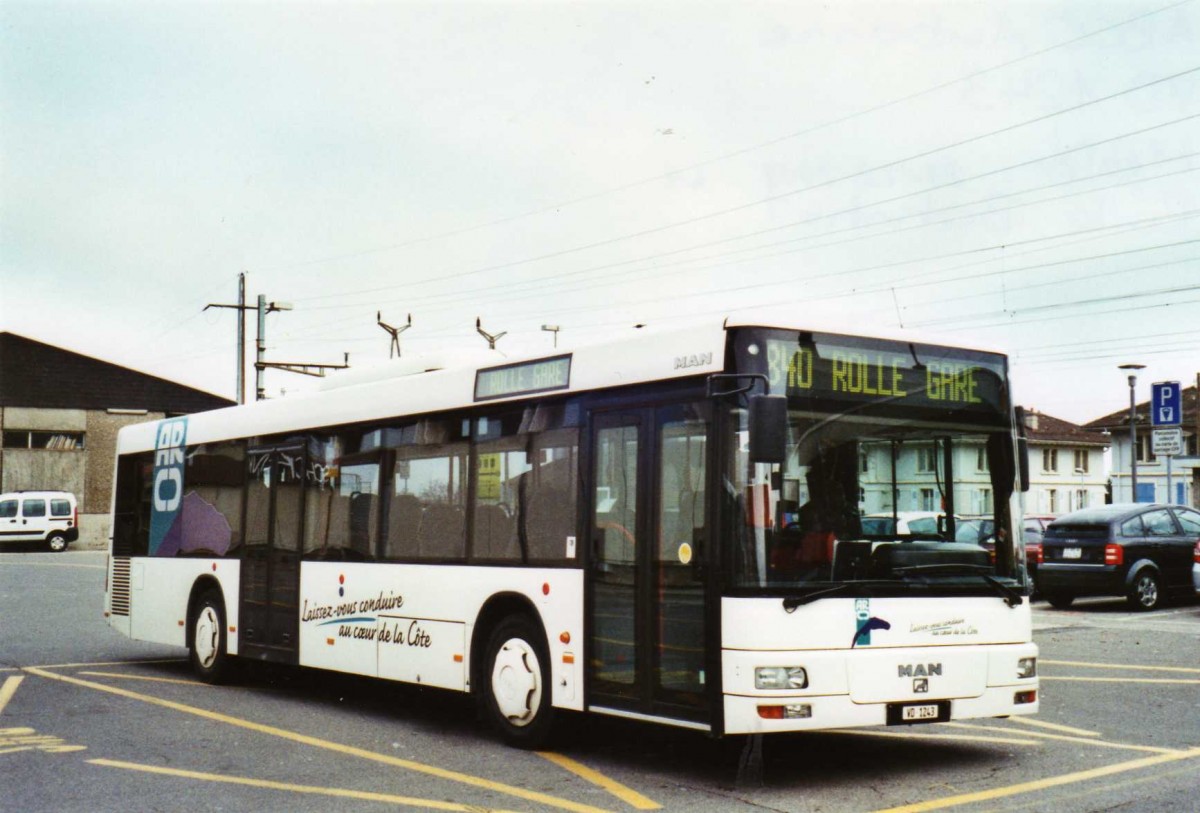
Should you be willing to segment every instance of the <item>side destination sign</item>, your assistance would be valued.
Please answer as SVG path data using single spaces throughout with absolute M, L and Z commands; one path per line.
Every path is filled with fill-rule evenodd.
M 567 389 L 570 383 L 571 355 L 506 365 L 477 371 L 475 383 L 474 400 L 480 401 L 519 395 Z
M 810 396 L 837 402 L 912 405 L 944 411 L 994 415 L 1008 413 L 1004 358 L 1000 355 L 967 350 L 875 340 L 854 340 L 841 337 L 817 337 L 809 342 L 767 339 L 767 366 L 771 392 L 793 396 Z
M 151 502 L 149 553 L 153 556 L 162 544 L 180 512 L 183 499 L 185 454 L 187 427 L 187 417 L 183 417 L 164 421 L 159 424 L 155 447 Z

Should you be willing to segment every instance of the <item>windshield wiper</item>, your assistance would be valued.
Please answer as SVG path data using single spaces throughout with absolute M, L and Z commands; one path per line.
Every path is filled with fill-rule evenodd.
M 821 599 L 846 592 L 858 586 L 897 585 L 895 580 L 859 580 L 857 581 L 844 582 L 834 586 L 801 595 L 788 597 L 783 600 L 783 607 L 789 613 L 793 612 L 796 608 Z
M 913 565 L 893 568 L 893 572 L 900 575 L 917 574 L 978 575 L 998 593 L 1009 607 L 1019 606 L 1022 602 L 1022 595 L 991 575 L 992 568 L 987 565 L 976 565 L 964 563 L 947 563 L 943 564 Z

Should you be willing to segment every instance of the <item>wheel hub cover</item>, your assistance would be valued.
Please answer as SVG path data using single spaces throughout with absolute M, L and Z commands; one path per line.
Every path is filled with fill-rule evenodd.
M 492 690 L 498 709 L 511 724 L 524 725 L 531 720 L 538 706 L 541 694 L 540 679 L 540 669 L 535 653 L 524 640 L 512 639 L 505 643 L 497 654 L 492 673 Z

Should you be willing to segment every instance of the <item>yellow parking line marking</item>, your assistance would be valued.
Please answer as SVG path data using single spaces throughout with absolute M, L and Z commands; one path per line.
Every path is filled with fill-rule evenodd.
M 177 777 L 298 793 L 312 794 L 386 803 L 448 811 L 458 811 L 462 813 L 505 813 L 491 808 L 381 793 L 335 788 L 327 788 L 207 773 L 105 759 L 88 760 L 89 764 L 134 771 Z
M 1021 724 L 1045 728 L 1085 737 L 1099 737 L 1102 735 L 1098 732 L 1076 728 L 1064 725 L 1052 723 L 1034 718 L 1017 716 L 1009 718 L 1008 722 L 1013 722 Z
M 23 676 L 13 676 L 7 678 L 0 687 L 0 714 L 2 714 L 7 704 L 12 698 L 23 679 Z
M 1178 749 L 1118 743 L 1108 741 L 1040 732 L 1024 732 L 1029 736 L 1045 739 L 1081 743 L 1094 746 L 1165 754 L 1180 753 Z M 945 726 L 963 729 L 1003 732 L 1007 733 L 1008 729 L 982 725 L 959 723 L 944 723 Z
M 1189 750 L 1128 761 L 1098 768 L 1061 775 L 1019 784 L 922 802 L 881 810 L 876 813 L 917 813 L 1013 796 L 1150 767 L 1175 761 L 1200 758 L 1200 747 Z
M 549 752 L 536 752 L 542 757 L 552 762 L 566 770 L 604 789 L 637 810 L 654 810 L 661 809 L 662 805 L 586 766 L 560 754 Z
M 1039 681 L 1064 681 L 1087 682 L 1109 682 L 1151 684 L 1175 684 L 1200 685 L 1200 679 L 1140 678 L 1108 677 L 1099 677 L 1057 676 L 1053 677 L 1041 675 Z
M 34 668 L 44 670 L 89 667 L 120 666 L 132 665 L 155 664 L 186 663 L 186 659 L 180 658 L 169 658 L 165 659 L 129 660 L 124 661 L 102 662 L 64 663 L 60 664 L 40 665 L 24 668 L 28 670 Z
M 17 747 L 5 749 L 0 749 L 0 755 L 8 754 L 18 752 L 33 750 L 32 747 L 24 746 L 26 747 Z
M 1200 668 L 1176 667 L 1144 665 L 1134 665 L 1065 661 L 1042 659 L 1038 662 L 1043 665 L 1057 665 L 1090 668 L 1145 671 L 1160 671 L 1190 673 L 1200 674 Z
M 187 685 L 205 688 L 211 688 L 211 686 L 200 681 L 164 678 L 105 672 L 89 671 L 81 671 L 76 674 L 84 675 L 153 682 Z
M 334 742 L 172 701 L 167 700 L 117 687 L 50 672 L 36 667 L 26 667 L 25 671 L 40 677 L 69 683 L 166 708 L 306 745 L 402 768 L 448 780 L 505 794 L 578 813 L 608 813 L 602 809 L 541 793 L 462 773 Z
M 885 738 L 950 740 L 959 741 L 1034 746 L 1039 746 L 1043 744 L 1035 740 L 1001 737 L 989 737 L 966 735 L 926 733 L 891 732 L 883 731 L 842 729 L 840 730 L 829 730 L 821 733 L 880 737 Z

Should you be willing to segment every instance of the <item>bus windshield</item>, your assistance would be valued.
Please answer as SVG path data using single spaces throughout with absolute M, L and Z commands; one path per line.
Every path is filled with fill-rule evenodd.
M 730 402 L 726 489 L 729 588 L 737 592 L 760 590 L 802 596 L 828 591 L 850 596 L 862 591 L 884 595 L 989 593 L 1024 584 L 1023 552 L 1012 533 L 1016 473 L 1014 437 L 1003 356 L 925 345 L 776 330 L 745 330 L 736 337 L 734 348 L 739 374 L 765 375 L 771 393 L 788 397 L 788 445 L 782 465 L 750 462 L 745 404 Z

